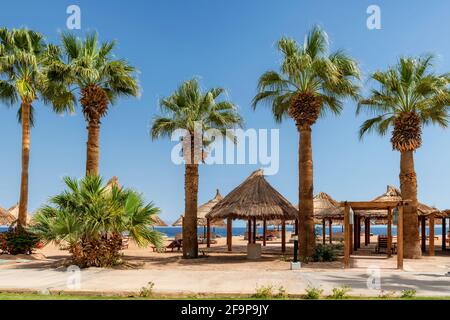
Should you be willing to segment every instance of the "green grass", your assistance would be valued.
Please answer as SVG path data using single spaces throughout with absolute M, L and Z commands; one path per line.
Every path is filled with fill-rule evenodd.
M 30 293 L 0 293 L 0 300 L 147 300 L 151 299 L 166 300 L 174 299 L 189 300 L 195 299 L 202 300 L 261 300 L 260 298 L 256 298 L 249 296 L 204 296 L 200 295 L 178 296 L 155 296 L 143 298 L 138 296 L 134 297 L 112 296 L 69 295 L 57 294 L 46 295 Z M 450 300 L 450 296 L 446 297 L 429 297 L 425 296 L 421 297 L 420 296 L 404 299 L 396 297 L 392 298 L 366 297 L 358 297 L 350 296 L 345 300 Z M 303 300 L 300 298 L 282 298 L 284 299 Z M 327 298 L 323 298 L 320 300 L 330 300 Z

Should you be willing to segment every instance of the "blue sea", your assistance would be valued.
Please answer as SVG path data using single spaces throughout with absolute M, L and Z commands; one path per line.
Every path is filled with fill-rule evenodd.
M 165 235 L 170 238 L 174 238 L 176 234 L 182 233 L 181 227 L 156 227 L 155 230 L 159 231 Z M 387 226 L 381 225 L 372 225 L 371 228 L 371 233 L 375 235 L 387 235 Z M 240 236 L 246 233 L 246 227 L 233 227 L 233 236 Z M 226 228 L 212 228 L 212 232 L 223 237 L 227 236 L 226 235 Z M 342 226 L 333 226 L 333 233 L 343 232 Z M 435 235 L 441 235 L 442 231 L 442 227 L 437 225 L 435 228 Z M 322 233 L 322 226 L 316 226 L 316 234 L 321 235 Z M 6 226 L 0 226 L 0 233 L 7 231 L 8 227 Z M 203 234 L 206 230 L 202 227 L 198 229 L 198 235 Z M 288 232 L 293 232 L 293 227 L 288 225 L 286 228 Z M 392 230 L 393 235 L 396 235 L 397 231 L 396 227 L 393 225 Z M 258 229 L 258 233 L 262 234 L 263 231 L 261 227 Z M 429 233 L 429 229 L 427 227 L 427 234 Z M 325 231 L 328 233 L 328 226 Z M 362 228 L 362 232 L 364 232 L 364 228 Z

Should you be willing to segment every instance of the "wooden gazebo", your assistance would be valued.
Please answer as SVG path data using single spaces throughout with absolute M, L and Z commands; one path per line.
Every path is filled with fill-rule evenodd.
M 227 219 L 227 241 L 228 251 L 232 251 L 232 221 L 236 219 L 245 220 L 248 222 L 248 238 L 250 243 L 256 243 L 256 228 L 258 221 L 263 223 L 263 245 L 266 246 L 266 238 L 267 222 L 271 220 L 281 220 L 282 226 L 282 251 L 285 252 L 286 248 L 286 221 L 298 219 L 298 210 L 276 190 L 268 183 L 264 176 L 263 170 L 259 170 L 254 172 L 241 184 L 229 193 L 226 197 L 213 207 L 211 211 L 206 215 L 207 221 L 207 245 L 210 246 L 210 231 L 211 221 L 219 219 Z

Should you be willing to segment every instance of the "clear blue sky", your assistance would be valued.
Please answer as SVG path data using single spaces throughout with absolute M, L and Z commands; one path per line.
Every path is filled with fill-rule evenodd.
M 80 5 L 82 12 L 82 35 L 89 30 L 97 30 L 103 40 L 118 40 L 117 56 L 125 58 L 139 69 L 143 92 L 140 99 L 121 100 L 104 119 L 101 131 L 101 173 L 106 179 L 116 174 L 124 185 L 136 188 L 162 209 L 162 218 L 172 222 L 184 209 L 183 167 L 172 164 L 169 154 L 173 144 L 167 140 L 152 142 L 148 134 L 151 117 L 158 112 L 157 100 L 171 93 L 179 83 L 194 76 L 200 77 L 204 87 L 221 86 L 227 89 L 231 100 L 238 105 L 248 128 L 280 128 L 280 172 L 268 180 L 288 199 L 297 204 L 297 133 L 291 120 L 279 125 L 275 124 L 269 110 L 263 107 L 255 112 L 250 108 L 258 77 L 268 69 L 278 68 L 280 58 L 273 45 L 283 34 L 302 41 L 305 33 L 315 24 L 323 26 L 330 35 L 332 49 L 342 48 L 359 60 L 365 75 L 394 63 L 400 55 L 415 55 L 430 52 L 438 54 L 437 71 L 450 72 L 450 2 L 446 0 L 424 1 L 368 1 L 364 0 L 332 1 L 219 0 L 97 1 L 25 1 L 4 1 L 0 15 L 0 24 L 9 28 L 25 26 L 43 32 L 49 41 L 57 41 L 58 31 L 66 28 L 66 7 L 71 4 Z M 398 185 L 399 155 L 391 150 L 389 137 L 368 136 L 362 143 L 358 140 L 357 129 L 366 116 L 355 117 L 355 103 L 347 102 L 342 116 L 322 119 L 313 127 L 313 147 L 315 182 L 315 192 L 326 191 L 339 200 L 368 200 L 384 192 L 387 184 Z M 30 195 L 29 202 L 31 212 L 62 189 L 61 177 L 66 176 L 81 177 L 84 173 L 85 160 L 86 126 L 79 109 L 75 116 L 57 116 L 44 106 L 37 104 L 36 125 L 31 134 Z M 445 131 L 439 128 L 426 128 L 423 135 L 423 146 L 416 154 L 416 167 L 419 184 L 420 201 L 445 209 L 450 207 L 450 130 Z M 16 111 L 0 104 L 0 206 L 8 207 L 18 201 L 20 172 L 20 129 L 16 119 Z M 260 166 L 229 165 L 201 167 L 199 202 L 210 200 L 218 187 L 224 195 Z M 371 4 L 380 5 L 382 15 L 382 30 L 366 29 L 366 8 Z

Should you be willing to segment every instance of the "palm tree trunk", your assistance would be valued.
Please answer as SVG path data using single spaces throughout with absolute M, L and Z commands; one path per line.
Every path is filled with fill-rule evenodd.
M 183 258 L 190 259 L 199 257 L 198 256 L 197 222 L 198 184 L 199 179 L 198 170 L 198 164 L 185 164 L 185 213 L 183 227 Z
M 314 214 L 313 201 L 313 165 L 312 154 L 311 131 L 311 127 L 300 127 L 299 154 L 299 243 L 300 257 L 304 259 L 312 256 L 315 249 Z
M 417 198 L 417 181 L 414 166 L 414 162 L 413 151 L 401 151 L 400 172 L 400 186 L 403 200 L 411 200 L 412 204 L 405 207 L 404 212 L 404 258 L 409 258 L 413 259 L 421 257 L 421 252 L 418 227 Z
M 29 173 L 30 143 L 30 120 L 31 104 L 27 102 L 22 102 L 21 108 L 22 126 L 22 163 L 21 174 L 20 197 L 19 205 L 18 224 L 17 223 L 18 228 L 22 228 L 26 227 L 27 222 L 28 200 L 28 187 Z
M 87 146 L 86 169 L 86 175 L 98 175 L 99 167 L 99 143 L 100 125 L 98 121 L 90 121 L 88 125 L 88 137 Z

